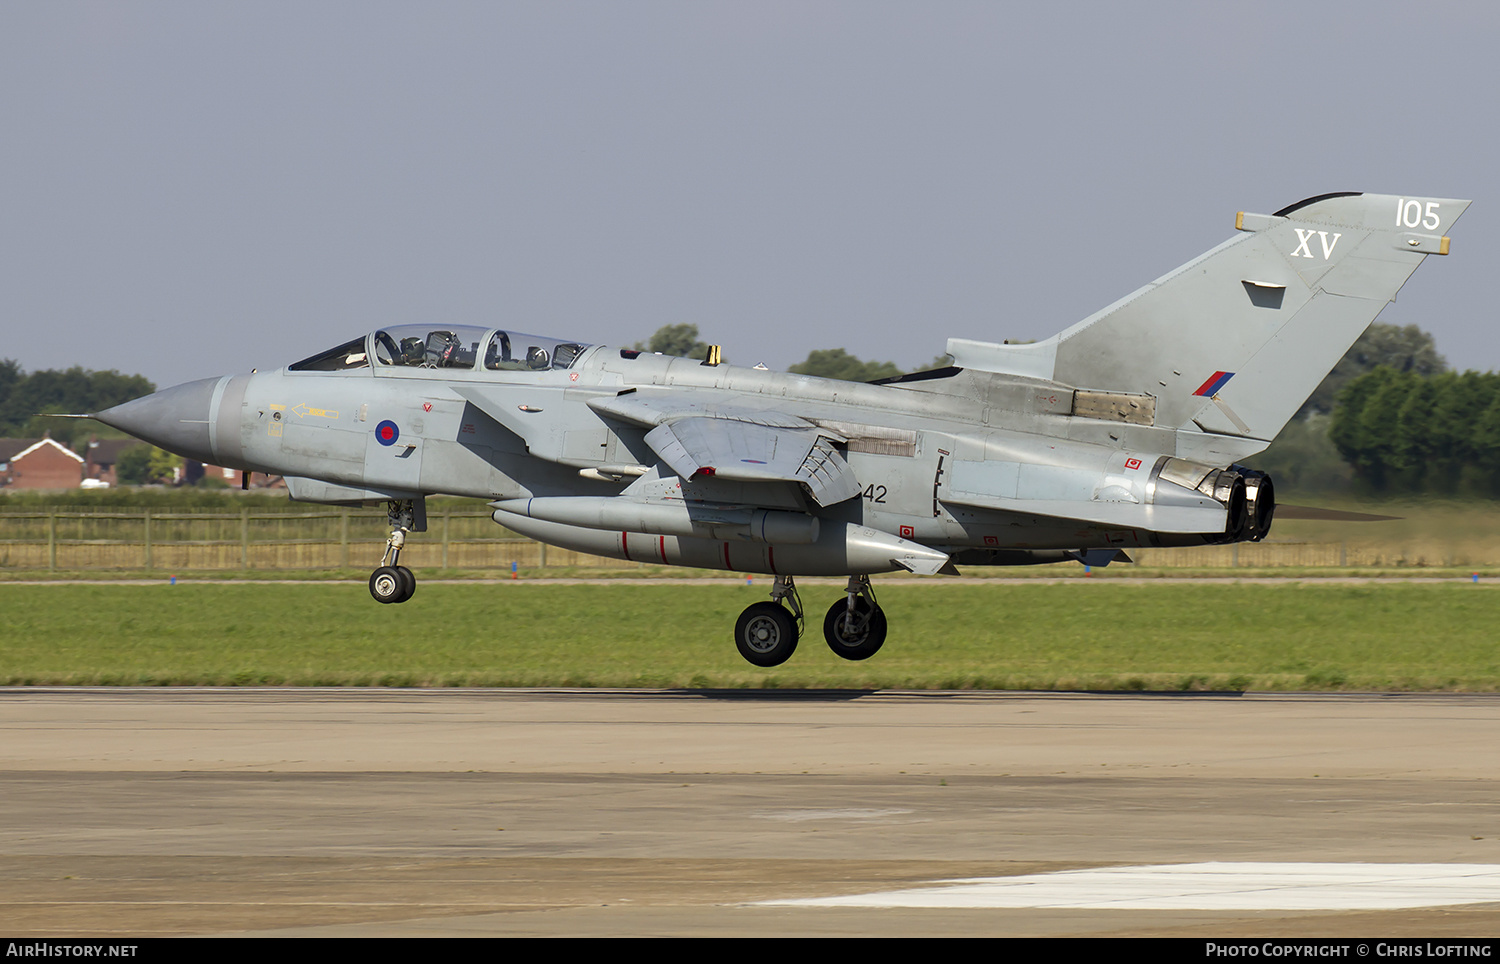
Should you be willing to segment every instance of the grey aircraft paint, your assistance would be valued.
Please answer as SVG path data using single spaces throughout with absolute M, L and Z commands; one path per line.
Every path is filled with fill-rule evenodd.
M 1204 545 L 1265 538 L 1276 506 L 1271 479 L 1236 463 L 1263 450 L 1427 255 L 1448 253 L 1448 231 L 1469 201 L 1340 192 L 1309 199 L 1270 215 L 1239 213 L 1230 240 L 1044 342 L 1019 346 L 950 339 L 951 367 L 866 385 L 637 352 L 497 329 L 435 324 L 379 330 L 281 370 L 190 382 L 101 412 L 94 417 L 173 452 L 225 466 L 286 476 L 293 499 L 338 504 L 387 504 L 393 533 L 370 588 L 380 602 L 404 602 L 416 582 L 398 560 L 407 532 L 425 529 L 425 496 L 447 494 L 489 499 L 500 524 L 547 543 L 616 558 L 775 575 L 772 601 L 748 607 L 734 633 L 740 652 L 757 665 L 776 665 L 795 650 L 802 614 L 793 576 L 848 575 L 848 589 L 827 613 L 824 636 L 841 657 L 867 659 L 885 640 L 885 620 L 867 576 L 880 572 L 953 573 L 953 566 L 1046 563 L 1072 559 L 1104 566 L 1132 547 Z

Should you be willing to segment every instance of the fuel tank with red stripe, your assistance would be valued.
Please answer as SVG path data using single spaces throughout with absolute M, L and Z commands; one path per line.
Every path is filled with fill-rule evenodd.
M 497 508 L 494 521 L 522 535 L 560 547 L 601 556 L 653 564 L 676 565 L 740 572 L 788 575 L 840 575 L 903 571 L 934 575 L 948 565 L 947 554 L 875 529 L 845 522 L 819 520 L 814 541 L 801 543 L 753 541 L 746 539 L 712 539 L 672 534 L 598 528 L 550 521 Z

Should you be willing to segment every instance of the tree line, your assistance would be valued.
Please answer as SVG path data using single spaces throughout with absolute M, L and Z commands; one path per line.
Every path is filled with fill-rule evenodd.
M 1500 497 L 1500 375 L 1450 371 L 1429 333 L 1413 325 L 1405 327 L 1376 323 L 1350 349 L 1267 451 L 1248 461 L 1272 474 L 1282 491 L 1335 492 L 1357 485 L 1373 493 Z M 46 433 L 76 450 L 92 436 L 121 438 L 121 434 L 94 421 L 40 417 L 43 412 L 87 413 L 101 410 L 156 390 L 144 376 L 74 368 L 26 373 L 16 360 L 0 359 L 0 437 L 39 437 Z M 909 370 L 889 361 L 865 361 L 840 348 L 815 349 L 790 372 L 854 381 L 869 381 L 948 364 L 946 354 Z M 704 359 L 709 346 L 694 324 L 665 325 L 634 348 L 682 357 Z M 144 444 L 117 465 L 123 481 L 144 481 L 170 472 L 169 456 Z
M 793 373 L 851 381 L 867 382 L 903 374 L 907 371 L 888 361 L 865 361 L 851 354 L 844 348 L 812 350 L 805 361 L 790 366 L 788 370 Z M 706 356 L 710 344 L 700 338 L 698 326 L 691 324 L 678 324 L 660 327 L 646 342 L 637 342 L 633 347 L 638 350 L 656 352 L 666 355 L 703 360 Z M 911 371 L 947 365 L 949 356 L 945 354 Z
M 1383 366 L 1353 380 L 1341 391 L 1328 431 L 1329 439 L 1363 485 L 1375 493 L 1494 497 L 1500 494 L 1500 374 L 1471 372 L 1428 375 Z
M 104 437 L 124 437 L 119 433 L 92 420 L 47 418 L 40 413 L 87 413 L 96 412 L 155 391 L 155 385 L 142 375 L 124 375 L 117 370 L 93 371 L 77 366 L 64 370 L 49 369 L 27 373 L 15 359 L 0 359 L 0 436 L 34 438 L 50 433 L 51 437 L 71 447 L 93 435 Z
M 85 414 L 99 411 L 155 391 L 156 386 L 142 375 L 125 375 L 116 370 L 95 371 L 76 366 L 64 370 L 48 369 L 27 373 L 16 360 L 0 358 L 0 437 L 39 438 L 47 435 L 81 455 L 91 438 L 126 438 L 126 434 L 90 419 L 67 419 L 47 417 L 47 413 Z M 171 476 L 173 468 L 182 460 L 142 442 L 121 452 L 116 463 L 116 478 L 124 484 L 139 484 Z

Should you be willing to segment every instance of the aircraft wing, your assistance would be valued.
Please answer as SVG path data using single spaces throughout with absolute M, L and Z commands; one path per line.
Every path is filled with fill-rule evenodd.
M 812 423 L 800 416 L 776 410 L 773 406 L 777 400 L 786 405 L 786 399 L 764 398 L 745 395 L 730 395 L 726 402 L 726 393 L 720 390 L 681 389 L 667 392 L 631 391 L 617 395 L 591 399 L 587 404 L 598 413 L 650 429 L 666 422 L 693 417 L 711 417 L 784 428 L 813 428 Z
M 805 485 L 818 505 L 831 505 L 859 495 L 860 487 L 850 467 L 834 446 L 844 439 L 799 417 L 775 410 L 718 404 L 717 399 L 695 397 L 702 393 L 673 393 L 661 395 L 633 394 L 591 401 L 590 406 L 600 413 L 649 428 L 644 440 L 674 472 L 686 480 L 703 474 L 722 480 L 744 482 L 791 482 Z

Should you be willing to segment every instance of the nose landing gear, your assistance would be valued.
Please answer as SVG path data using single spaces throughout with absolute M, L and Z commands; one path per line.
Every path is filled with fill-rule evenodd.
M 373 572 L 369 581 L 370 593 L 375 600 L 382 603 L 397 603 L 404 602 L 411 598 L 416 588 L 416 578 L 410 569 L 399 565 L 399 557 L 404 546 L 406 534 L 416 527 L 416 513 L 412 500 L 387 502 L 388 520 L 391 527 L 380 567 Z

